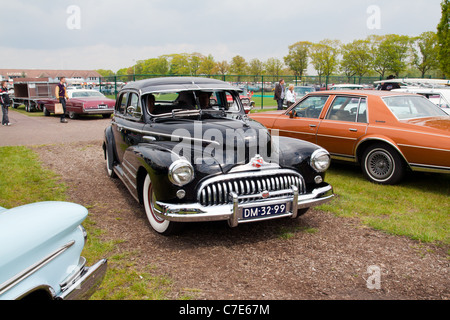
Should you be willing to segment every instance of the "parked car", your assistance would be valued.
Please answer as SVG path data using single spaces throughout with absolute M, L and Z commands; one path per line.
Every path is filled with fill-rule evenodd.
M 351 90 L 360 90 L 364 89 L 364 87 L 363 85 L 351 84 L 335 84 L 337 85 L 332 85 L 330 88 L 330 90 L 342 90 L 346 91 Z
M 391 91 L 398 92 L 402 92 L 419 94 L 424 96 L 432 102 L 443 109 L 447 114 L 450 114 L 450 88 L 421 88 L 418 87 L 414 88 L 408 88 L 394 89 Z
M 101 115 L 105 118 L 109 118 L 114 110 L 115 100 L 107 98 L 103 94 L 96 90 L 84 89 L 72 89 L 67 91 L 69 98 L 66 104 L 66 112 L 72 120 L 80 115 Z M 44 115 L 49 116 L 50 114 L 55 112 L 55 104 L 60 102 L 55 98 L 45 98 L 37 101 L 40 110 L 44 111 Z
M 31 299 L 41 300 L 62 299 L 68 300 L 89 298 L 95 291 L 101 283 L 107 268 L 107 259 L 100 260 L 91 267 L 87 267 L 85 258 L 80 255 L 86 241 L 87 234 L 81 224 L 88 214 L 87 209 L 79 205 L 65 202 L 40 202 L 10 209 L 0 208 L 0 272 L 0 300 Z
M 290 217 L 294 218 L 306 212 L 307 208 L 329 201 L 333 196 L 333 188 L 323 180 L 330 161 L 328 152 L 314 144 L 290 138 L 271 136 L 266 128 L 246 116 L 237 88 L 219 80 L 199 78 L 178 78 L 174 77 L 143 80 L 127 84 L 119 93 L 112 122 L 106 129 L 103 146 L 108 174 L 112 177 L 119 177 L 136 200 L 143 204 L 151 227 L 157 232 L 167 235 L 178 230 L 182 222 L 214 221 L 225 220 L 233 227 L 241 223 L 259 221 L 273 218 Z M 233 103 L 229 103 L 226 95 L 233 97 Z
M 359 163 L 365 175 L 370 181 L 382 184 L 394 184 L 400 181 L 406 170 L 450 173 L 450 116 L 423 96 L 412 94 L 384 91 L 361 91 L 327 91 L 310 93 L 299 102 L 286 111 L 258 113 L 249 116 L 272 130 L 279 130 L 280 135 L 296 138 L 316 143 L 329 151 L 333 159 L 342 160 Z

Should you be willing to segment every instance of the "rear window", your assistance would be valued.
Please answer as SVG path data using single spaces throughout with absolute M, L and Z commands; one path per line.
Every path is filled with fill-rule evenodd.
M 405 119 L 420 118 L 440 116 L 447 116 L 447 114 L 437 106 L 424 97 L 420 96 L 396 96 L 392 97 L 384 97 L 383 100 L 387 106 L 394 114 L 399 120 Z

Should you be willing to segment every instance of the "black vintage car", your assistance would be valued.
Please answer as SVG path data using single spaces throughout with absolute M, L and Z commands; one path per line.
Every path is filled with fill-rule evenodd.
M 108 174 L 112 177 L 119 177 L 136 200 L 143 204 L 151 226 L 159 233 L 168 234 L 173 232 L 184 222 L 227 220 L 230 226 L 235 227 L 242 223 L 285 217 L 294 218 L 306 212 L 309 207 L 326 202 L 333 197 L 332 187 L 323 180 L 331 158 L 327 151 L 314 144 L 295 139 L 277 136 L 275 132 L 270 133 L 263 125 L 246 117 L 239 95 L 239 89 L 219 80 L 200 78 L 172 77 L 150 79 L 129 83 L 118 93 L 113 120 L 106 130 L 103 146 Z

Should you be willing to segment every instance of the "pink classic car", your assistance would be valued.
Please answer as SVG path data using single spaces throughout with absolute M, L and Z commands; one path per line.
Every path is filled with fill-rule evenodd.
M 66 104 L 66 112 L 71 119 L 73 119 L 80 115 L 86 115 L 90 114 L 97 115 L 101 114 L 105 118 L 109 118 L 114 110 L 115 100 L 107 98 L 101 93 L 95 90 L 81 89 L 76 89 L 70 90 L 67 91 L 69 98 Z M 55 103 L 59 103 L 56 98 L 46 98 L 38 101 L 38 106 L 44 113 L 44 115 L 48 116 L 52 113 L 54 113 L 55 107 Z

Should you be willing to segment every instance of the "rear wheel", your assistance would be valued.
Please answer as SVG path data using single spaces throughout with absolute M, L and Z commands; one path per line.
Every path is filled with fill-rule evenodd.
M 154 195 L 152 183 L 149 175 L 147 174 L 144 182 L 143 191 L 143 198 L 145 210 L 148 219 L 152 228 L 157 232 L 164 235 L 170 235 L 175 233 L 179 231 L 181 224 L 176 222 L 172 222 L 168 220 L 163 219 L 156 215 L 155 211 L 154 206 L 156 200 Z
M 383 144 L 376 144 L 371 146 L 365 150 L 362 159 L 362 170 L 367 179 L 375 183 L 384 184 L 395 184 L 401 180 L 405 172 L 405 167 L 401 158 L 397 151 L 393 147 Z

